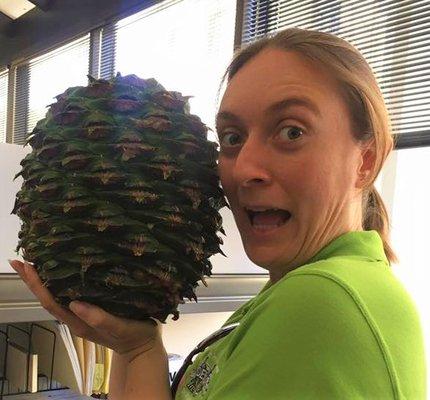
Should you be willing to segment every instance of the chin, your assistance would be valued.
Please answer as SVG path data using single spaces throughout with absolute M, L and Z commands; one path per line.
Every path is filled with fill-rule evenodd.
M 259 249 L 255 248 L 255 245 L 249 246 L 244 245 L 244 249 L 246 254 L 251 261 L 258 266 L 265 269 L 269 271 L 275 268 L 277 269 L 285 266 L 286 262 L 279 262 L 280 255 L 277 257 L 274 253 L 274 249 L 266 246 L 261 246 Z

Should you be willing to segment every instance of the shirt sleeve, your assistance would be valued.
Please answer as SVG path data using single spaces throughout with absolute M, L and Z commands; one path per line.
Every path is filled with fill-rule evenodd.
M 264 300 L 254 307 L 244 319 L 227 349 L 225 360 L 208 395 L 208 400 L 315 399 L 376 399 L 380 400 L 396 398 L 387 364 L 383 341 L 375 323 L 358 296 L 335 278 L 312 272 L 293 275 L 282 281 Z

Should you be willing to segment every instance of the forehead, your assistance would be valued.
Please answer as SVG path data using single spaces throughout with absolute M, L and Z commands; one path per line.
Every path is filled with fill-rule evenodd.
M 269 104 L 280 100 L 290 95 L 308 97 L 323 109 L 328 100 L 332 103 L 341 101 L 337 89 L 336 82 L 324 68 L 299 54 L 294 52 L 277 49 L 265 49 L 246 64 L 238 71 L 228 84 L 223 96 L 220 106 L 220 110 L 232 110 L 239 106 L 243 111 L 243 107 L 261 110 Z

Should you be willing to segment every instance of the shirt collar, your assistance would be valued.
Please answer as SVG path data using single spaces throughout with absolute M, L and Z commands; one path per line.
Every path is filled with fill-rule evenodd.
M 369 231 L 351 231 L 342 234 L 330 242 L 316 253 L 312 258 L 307 261 L 304 265 L 310 264 L 322 260 L 339 256 L 353 256 L 362 258 L 367 261 L 372 262 L 377 261 L 382 262 L 388 266 L 389 266 L 389 262 L 385 254 L 382 239 L 376 230 L 371 230 Z M 269 280 L 261 290 L 260 293 L 264 292 L 273 285 L 269 278 Z
M 307 264 L 337 256 L 349 256 L 347 255 L 363 257 L 369 261 L 379 261 L 385 263 L 388 267 L 389 263 L 385 254 L 382 239 L 376 230 L 371 230 L 369 231 L 354 231 L 346 232 L 330 242 L 317 253 L 309 260 L 305 263 Z

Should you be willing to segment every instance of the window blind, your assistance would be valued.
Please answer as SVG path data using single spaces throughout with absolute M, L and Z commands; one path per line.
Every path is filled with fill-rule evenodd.
M 199 116 L 203 122 L 213 129 L 216 104 L 216 94 L 223 73 L 233 55 L 236 9 L 236 2 L 228 0 L 209 1 L 205 0 L 169 0 L 157 4 L 129 17 L 123 19 L 102 31 L 101 68 L 101 77 L 108 78 L 119 71 L 122 75 L 135 74 L 144 79 L 155 78 L 168 90 L 180 91 L 184 95 L 194 96 L 189 100 L 191 112 Z M 215 135 L 210 132 L 209 138 L 215 140 Z
M 3 70 L 5 71 L 0 71 L 0 143 L 6 143 L 6 127 L 7 109 L 8 87 L 8 70 Z
M 328 32 L 347 40 L 357 48 L 372 67 L 384 97 L 392 122 L 394 135 L 398 135 L 398 148 L 425 146 L 430 146 L 430 2 L 426 0 L 384 0 L 378 1 L 366 0 L 245 0 L 244 7 L 242 35 L 242 46 L 257 39 L 289 27 L 296 27 Z
M 14 136 L 13 143 L 23 144 L 27 136 L 32 131 L 38 120 L 44 118 L 48 105 L 55 102 L 55 97 L 71 86 L 87 85 L 87 76 L 89 69 L 90 34 L 41 56 L 30 60 L 16 67 Z
M 101 57 L 100 64 L 101 62 L 100 71 L 100 78 L 104 79 L 108 79 L 115 75 L 115 61 L 116 39 L 116 26 L 113 24 L 109 24 L 102 29 L 101 42 L 100 51 Z

